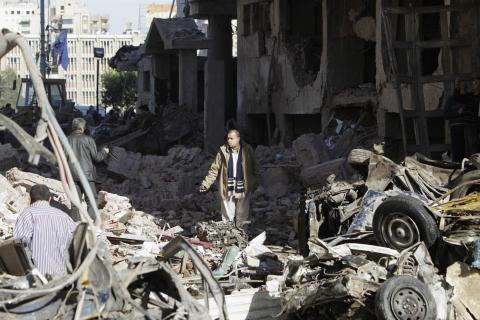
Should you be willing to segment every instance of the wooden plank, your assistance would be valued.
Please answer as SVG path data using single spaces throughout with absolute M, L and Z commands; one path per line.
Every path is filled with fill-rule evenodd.
M 150 238 L 143 236 L 139 236 L 131 234 L 124 234 L 126 233 L 119 235 L 114 234 L 111 232 L 105 232 L 104 234 L 107 238 L 108 239 L 114 241 L 118 241 L 130 243 L 130 242 L 139 243 L 147 242 L 156 240 L 154 238 Z

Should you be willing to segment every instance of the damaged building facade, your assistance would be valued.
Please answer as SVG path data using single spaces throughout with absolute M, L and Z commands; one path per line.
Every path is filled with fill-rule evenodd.
M 332 118 L 358 117 L 359 109 L 368 109 L 377 124 L 379 138 L 400 142 L 404 140 L 409 152 L 420 151 L 428 155 L 448 149 L 448 142 L 442 108 L 452 92 L 455 79 L 471 80 L 478 76 L 478 41 L 474 40 L 478 32 L 478 1 L 344 1 L 314 0 L 299 2 L 284 0 L 262 1 L 238 0 L 237 5 L 238 33 L 238 91 L 237 120 L 241 126 L 261 143 L 275 138 L 277 133 L 284 142 L 306 132 L 321 132 Z
M 455 80 L 472 80 L 478 77 L 479 69 L 478 23 L 479 1 L 403 1 L 383 0 L 353 1 L 308 0 L 300 3 L 290 0 L 240 0 L 236 1 L 194 0 L 170 23 L 165 19 L 154 19 L 145 43 L 138 49 L 142 59 L 135 62 L 138 73 L 138 105 L 150 104 L 150 111 L 155 112 L 155 105 L 164 105 L 167 101 L 188 105 L 192 111 L 203 112 L 205 145 L 207 150 L 214 151 L 223 141 L 223 136 L 218 134 L 218 129 L 235 126 L 242 129 L 249 141 L 255 144 L 289 143 L 302 134 L 324 132 L 333 119 L 356 126 L 361 125 L 375 127 L 378 138 L 389 142 L 392 153 L 403 149 L 404 154 L 419 151 L 427 155 L 436 156 L 449 149 L 448 127 L 443 117 L 443 109 L 448 98 L 452 95 Z M 232 22 L 237 19 L 236 29 L 238 56 L 232 57 Z M 193 19 L 208 21 L 207 35 L 199 31 Z M 195 56 L 195 50 L 207 49 L 208 57 Z

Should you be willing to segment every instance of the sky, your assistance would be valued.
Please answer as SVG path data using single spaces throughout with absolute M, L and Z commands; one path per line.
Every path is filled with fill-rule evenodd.
M 135 0 L 80 0 L 80 3 L 86 3 L 91 15 L 101 14 L 102 15 L 109 15 L 110 33 L 121 33 L 123 30 L 127 22 L 132 22 L 135 29 L 138 25 L 139 7 L 140 5 L 142 8 L 142 25 L 144 25 L 145 14 L 144 9 L 145 5 L 151 3 L 172 3 L 172 0 L 157 0 L 155 1 Z

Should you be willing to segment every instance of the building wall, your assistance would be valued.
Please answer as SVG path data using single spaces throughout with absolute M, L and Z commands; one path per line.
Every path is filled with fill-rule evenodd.
M 152 72 L 153 70 L 152 56 L 144 56 L 138 64 L 137 89 L 138 96 L 137 97 L 137 107 L 145 104 L 149 105 L 149 110 L 153 113 L 155 113 L 155 109 L 153 105 L 148 104 L 155 101 L 154 92 L 154 84 L 155 78 Z
M 81 4 L 76 0 L 57 0 L 51 11 L 52 18 L 52 22 L 56 28 L 62 29 L 66 29 L 69 33 L 78 34 L 91 33 L 90 22 L 90 15 L 88 10 L 85 6 Z
M 429 144 L 432 145 L 435 138 L 439 144 L 448 141 L 448 129 L 443 118 L 442 111 L 447 100 L 453 93 L 454 78 L 470 80 L 478 76 L 480 68 L 480 48 L 476 39 L 479 31 L 477 22 L 480 12 L 478 8 L 479 1 L 456 0 L 456 1 L 439 0 L 430 2 L 430 6 L 455 5 L 476 5 L 476 9 L 471 9 L 456 11 L 449 13 L 447 30 L 450 39 L 467 39 L 466 45 L 458 46 L 446 55 L 443 48 L 430 47 L 423 50 L 420 61 L 420 68 L 416 67 L 417 61 L 409 61 L 406 50 L 396 50 L 397 66 L 400 75 L 414 74 L 414 70 L 420 70 L 419 78 L 437 76 L 438 82 L 428 83 L 423 83 L 419 89 L 424 93 L 419 95 L 419 102 L 422 98 L 428 121 Z M 376 88 L 379 98 L 378 112 L 379 136 L 392 139 L 401 139 L 401 129 L 399 117 L 399 102 L 394 75 L 391 70 L 383 24 L 378 23 L 376 29 Z M 420 29 L 417 36 L 420 40 L 429 41 L 442 41 L 441 14 L 437 14 L 419 15 Z M 407 29 L 408 22 L 403 23 L 403 19 L 391 15 L 386 22 L 392 22 L 392 34 L 393 40 L 408 40 Z M 417 103 L 412 84 L 401 83 L 401 90 L 402 102 L 404 110 L 414 110 Z M 384 7 L 398 5 L 394 0 L 377 0 L 377 6 L 376 20 L 381 21 Z M 406 135 L 411 142 L 417 138 L 412 130 L 407 130 Z M 440 81 L 441 75 L 450 75 L 454 77 L 449 81 Z M 406 118 L 407 126 L 414 127 L 412 118 Z M 436 131 L 440 131 L 446 134 L 436 138 Z M 443 59 L 444 54 L 448 57 Z
M 239 109 L 249 114 L 266 113 L 267 109 L 269 74 L 273 74 L 274 89 L 272 104 L 276 111 L 283 113 L 309 113 L 318 112 L 324 95 L 325 74 L 319 70 L 314 74 L 295 75 L 294 57 L 288 45 L 284 31 L 286 27 L 286 19 L 282 16 L 285 12 L 286 8 L 282 6 L 282 1 L 273 1 L 269 8 L 268 19 L 265 23 L 265 28 L 252 29 L 246 26 L 245 11 L 245 6 L 251 5 L 251 1 L 243 0 L 238 2 L 238 77 Z M 317 56 L 322 57 L 322 51 L 318 51 Z M 306 79 L 297 79 L 303 75 Z
M 100 64 L 100 77 L 105 72 L 110 69 L 107 62 L 110 57 L 114 56 L 118 49 L 125 45 L 138 45 L 140 41 L 132 35 L 107 35 L 97 34 L 95 35 L 69 35 L 68 39 L 69 65 L 66 72 L 60 67 L 58 67 L 58 73 L 51 74 L 50 77 L 66 78 L 66 82 L 67 98 L 81 105 L 96 105 L 96 58 L 93 57 L 93 47 L 103 47 L 105 50 L 105 58 L 101 59 Z M 16 71 L 19 76 L 24 77 L 28 77 L 28 72 L 22 56 L 19 49 L 15 48 L 8 54 L 0 60 L 0 70 L 11 68 Z M 39 35 L 25 35 L 35 55 L 39 51 Z
M 171 6 L 171 4 L 155 4 L 151 3 L 153 4 L 148 4 L 145 6 L 145 10 L 146 16 L 143 26 L 144 28 L 149 29 L 153 19 L 156 18 L 168 19 L 170 14 Z M 176 15 L 177 6 L 174 6 L 173 9 L 172 13 L 172 17 L 175 17 Z
M 322 122 L 328 120 L 336 95 L 351 88 L 356 88 L 365 83 L 375 84 L 375 1 L 343 0 L 303 1 L 301 5 L 295 0 L 274 0 L 270 2 L 251 0 L 239 0 L 237 4 L 238 30 L 238 65 L 237 84 L 238 98 L 237 119 L 245 130 L 252 132 L 252 125 L 259 126 L 258 117 L 267 113 L 274 115 L 271 130 L 279 129 L 283 137 L 289 134 L 289 125 L 291 117 L 316 114 L 322 116 L 317 127 L 322 128 Z M 271 94 L 271 101 L 269 110 L 269 90 Z
M 0 1 L 0 14 L 1 28 L 6 28 L 14 32 L 19 32 L 23 34 L 38 34 L 40 31 L 40 11 L 36 1 L 11 1 Z
M 319 112 L 325 98 L 326 74 L 326 52 L 320 49 L 315 52 L 316 61 L 311 68 L 298 60 L 305 61 L 305 57 L 301 52 L 296 50 L 301 43 L 296 43 L 297 40 L 287 17 L 290 8 L 286 6 L 286 1 L 275 0 L 267 7 L 260 7 L 263 2 L 254 2 L 246 0 L 242 0 L 237 2 L 238 44 L 237 88 L 238 94 L 237 121 L 248 131 L 252 130 L 248 116 L 258 114 L 264 114 L 268 112 L 268 98 L 269 77 L 271 81 L 271 113 L 276 113 L 276 126 L 282 131 L 286 131 L 283 119 L 283 114 L 310 114 Z M 325 28 L 316 29 L 311 27 L 308 32 L 321 42 L 325 35 Z M 320 3 L 320 12 L 311 11 L 306 12 L 310 19 L 322 24 L 321 7 Z M 311 69 L 298 69 L 301 64 Z M 258 11 L 263 12 L 259 16 Z

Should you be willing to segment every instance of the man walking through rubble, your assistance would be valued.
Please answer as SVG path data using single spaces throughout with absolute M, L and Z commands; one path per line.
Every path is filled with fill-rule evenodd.
M 109 148 L 104 148 L 100 151 L 97 151 L 96 143 L 93 138 L 85 134 L 86 122 L 83 118 L 75 118 L 72 122 L 72 134 L 67 138 L 79 163 L 88 181 L 96 202 L 97 198 L 97 194 L 95 185 L 96 175 L 96 169 L 93 162 L 100 162 L 106 159 L 109 152 Z M 85 196 L 89 215 L 93 220 L 95 217 L 93 206 L 98 205 L 95 203 L 91 203 L 87 197 L 79 178 L 74 169 L 73 172 L 73 176 L 79 197 Z M 72 211 L 72 218 L 76 221 L 80 221 L 78 208 L 74 208 Z
M 57 275 L 63 275 L 66 271 L 64 256 L 66 246 L 76 226 L 74 222 L 65 212 L 50 206 L 51 196 L 49 189 L 44 185 L 33 185 L 30 191 L 30 199 L 31 205 L 20 214 L 17 220 L 13 231 L 13 235 L 15 239 L 22 241 L 31 252 L 34 265 L 44 274 Z
M 201 192 L 206 192 L 218 178 L 219 182 L 219 195 L 221 199 L 221 206 L 222 220 L 235 222 L 235 225 L 239 228 L 244 228 L 244 224 L 248 219 L 251 193 L 256 187 L 256 166 L 252 147 L 246 143 L 241 141 L 240 133 L 236 130 L 229 130 L 227 137 L 227 144 L 220 147 L 215 159 L 210 168 L 208 174 L 202 183 L 199 190 Z

